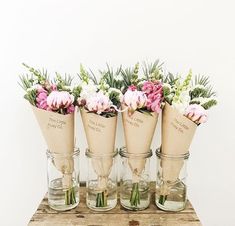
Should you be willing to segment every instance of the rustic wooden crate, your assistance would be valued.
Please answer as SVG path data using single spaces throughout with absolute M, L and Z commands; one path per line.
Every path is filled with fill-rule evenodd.
M 126 210 L 118 204 L 114 209 L 104 213 L 98 212 L 93 211 L 87 208 L 85 202 L 86 190 L 85 186 L 80 188 L 80 202 L 77 208 L 64 212 L 58 212 L 51 209 L 48 205 L 47 201 L 47 197 L 45 196 L 38 208 L 36 212 L 33 216 L 28 225 L 31 226 L 96 226 L 201 226 L 200 220 L 198 218 L 193 207 L 189 201 L 187 203 L 186 209 L 180 212 L 175 213 L 171 212 L 165 212 L 158 209 L 154 203 L 154 185 L 152 182 L 151 186 L 151 190 L 152 198 L 150 206 L 146 210 L 140 211 L 132 211 Z

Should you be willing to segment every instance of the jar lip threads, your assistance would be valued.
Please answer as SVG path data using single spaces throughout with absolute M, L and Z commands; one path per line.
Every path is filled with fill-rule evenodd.
M 120 156 L 128 158 L 148 158 L 152 156 L 152 150 L 151 148 L 148 152 L 142 153 L 137 153 L 139 154 L 134 153 L 130 153 L 128 152 L 126 147 L 122 147 L 119 152 Z

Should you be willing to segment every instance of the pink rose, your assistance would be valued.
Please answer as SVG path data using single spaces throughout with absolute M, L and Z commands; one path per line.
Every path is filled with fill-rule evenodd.
M 205 123 L 207 121 L 208 117 L 207 112 L 201 105 L 196 104 L 192 104 L 188 106 L 186 110 L 184 115 L 194 122 L 198 124 Z

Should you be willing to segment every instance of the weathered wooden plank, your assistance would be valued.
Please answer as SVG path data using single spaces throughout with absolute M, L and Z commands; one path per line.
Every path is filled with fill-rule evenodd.
M 201 224 L 190 202 L 187 203 L 186 209 L 182 211 L 177 213 L 167 212 L 162 211 L 155 206 L 154 201 L 154 184 L 151 184 L 151 190 L 152 196 L 151 205 L 146 210 L 135 212 L 126 210 L 118 204 L 114 209 L 104 213 L 100 212 L 96 212 L 91 210 L 86 207 L 85 200 L 85 193 L 86 189 L 83 187 L 80 188 L 80 203 L 78 207 L 72 210 L 64 212 L 58 212 L 50 208 L 47 203 L 47 198 L 45 197 L 40 205 L 38 209 L 30 221 L 28 226 L 49 226 L 53 225 L 64 226 L 85 226 L 83 225 L 92 226 L 114 226 L 119 225 L 136 226 L 184 226 L 188 225 L 197 226 L 201 225 Z

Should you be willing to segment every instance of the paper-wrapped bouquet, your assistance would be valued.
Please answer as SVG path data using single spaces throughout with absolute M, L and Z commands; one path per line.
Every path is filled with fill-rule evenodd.
M 163 96 L 163 87 L 161 81 L 162 77 L 161 70 L 161 66 L 157 60 L 154 64 L 150 65 L 144 64 L 142 78 L 139 72 L 139 64 L 137 63 L 133 69 L 122 70 L 125 88 L 123 94 L 122 108 L 123 112 L 122 111 L 123 124 L 126 148 L 127 152 L 133 155 L 137 155 L 146 154 L 150 152 L 151 145 L 157 122 L 159 113 L 161 112 Z M 129 166 L 132 172 L 132 183 L 133 185 L 130 200 L 131 205 L 136 207 L 140 203 L 139 182 L 141 178 L 141 174 L 145 166 L 145 158 L 129 158 L 128 160 Z
M 73 154 L 75 146 L 74 127 L 74 98 L 71 86 L 72 79 L 69 75 L 64 78 L 56 72 L 55 80 L 51 82 L 46 70 L 43 71 L 37 70 L 25 64 L 22 64 L 28 69 L 29 73 L 20 77 L 20 84 L 25 91 L 24 98 L 29 101 L 30 104 L 38 122 L 42 133 L 47 145 L 49 152 L 56 155 L 62 155 L 66 158 L 53 158 L 53 163 L 57 169 L 59 171 L 63 174 L 62 183 L 63 190 L 65 191 L 65 204 L 70 205 L 76 203 L 75 192 L 73 186 L 72 175 L 74 168 L 74 162 L 72 158 L 67 158 Z
M 164 92 L 165 105 L 162 116 L 162 140 L 161 153 L 170 157 L 178 157 L 188 153 L 196 130 L 199 125 L 206 122 L 208 117 L 208 109 L 217 104 L 215 97 L 215 93 L 209 83 L 209 78 L 204 76 L 197 76 L 192 80 L 192 72 L 190 71 L 185 79 L 178 76 L 175 77 L 170 73 L 165 77 L 163 86 Z M 183 160 L 179 161 L 163 158 L 161 161 L 161 165 L 163 173 L 163 183 L 161 188 L 161 192 L 159 200 L 160 204 L 164 205 L 171 185 L 176 181 L 183 165 Z
M 90 73 L 81 66 L 79 74 L 81 81 L 77 88 L 77 104 L 80 108 L 81 115 L 89 150 L 92 154 L 101 158 L 96 158 L 92 159 L 92 166 L 98 177 L 98 191 L 96 201 L 96 207 L 105 207 L 107 204 L 106 197 L 107 199 L 107 182 L 113 162 L 113 157 L 112 155 L 115 151 L 115 144 L 117 121 L 117 111 L 120 106 L 122 95 L 120 88 L 121 83 L 118 77 L 118 72 L 115 73 L 109 68 L 105 71 L 101 73 L 100 79 L 98 79 L 91 73 Z M 102 158 L 102 156 L 110 156 L 108 157 Z

